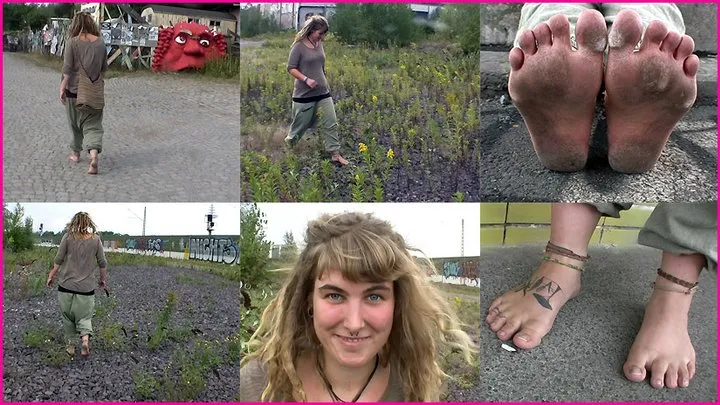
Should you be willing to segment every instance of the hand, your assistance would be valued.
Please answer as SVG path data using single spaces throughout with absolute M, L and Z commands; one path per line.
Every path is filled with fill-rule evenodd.
M 317 82 L 315 80 L 308 78 L 306 81 L 306 83 L 309 87 L 313 89 L 317 86 Z
M 107 284 L 105 280 L 104 279 L 100 279 L 99 282 L 99 287 L 103 289 L 105 289 L 107 286 Z
M 66 97 L 64 89 L 60 89 L 60 100 L 62 104 L 65 104 L 66 102 Z
M 50 287 L 53 281 L 54 276 L 55 275 L 51 274 L 47 276 L 49 277 L 48 278 L 46 284 L 47 287 Z

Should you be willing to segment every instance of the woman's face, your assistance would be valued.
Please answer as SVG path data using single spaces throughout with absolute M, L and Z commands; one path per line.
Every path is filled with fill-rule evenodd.
M 312 297 L 313 313 L 313 326 L 325 353 L 326 360 L 332 359 L 346 367 L 359 367 L 373 360 L 388 340 L 392 328 L 394 308 L 393 282 L 373 283 L 355 283 L 346 280 L 338 270 L 329 270 L 324 273 L 321 278 L 316 280 Z
M 308 37 L 312 42 L 316 42 L 324 40 L 325 34 L 326 36 L 327 30 L 323 28 L 321 29 L 313 30 L 309 36 Z

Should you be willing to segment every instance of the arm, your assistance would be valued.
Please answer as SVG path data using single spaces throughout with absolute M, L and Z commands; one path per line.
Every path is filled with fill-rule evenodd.
M 102 288 L 106 288 L 107 282 L 107 261 L 104 252 L 101 239 L 98 236 L 98 249 L 96 254 L 96 258 L 100 269 L 100 275 L 99 286 Z
M 50 287 L 59 268 L 59 267 L 64 261 L 67 251 L 67 244 L 68 246 L 67 237 L 66 233 L 62 238 L 58 251 L 54 259 L 53 267 L 50 272 L 46 284 L 49 288 Z
M 66 99 L 65 94 L 65 89 L 67 88 L 69 80 L 69 76 L 74 70 L 74 61 L 72 49 L 72 40 L 68 40 L 64 51 L 63 74 L 60 86 L 60 101 L 64 104 Z

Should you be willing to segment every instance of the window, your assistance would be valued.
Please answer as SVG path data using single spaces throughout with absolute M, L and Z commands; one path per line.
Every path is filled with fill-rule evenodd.
M 190 23 L 194 22 L 195 23 L 200 23 L 199 18 L 196 18 L 188 17 L 187 22 Z

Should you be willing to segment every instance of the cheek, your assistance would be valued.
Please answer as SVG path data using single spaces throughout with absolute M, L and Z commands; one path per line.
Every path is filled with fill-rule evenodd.
M 393 324 L 394 310 L 394 302 L 386 302 L 380 305 L 371 306 L 367 310 L 366 322 L 375 330 L 381 332 L 389 332 Z
M 341 305 L 334 305 L 322 300 L 317 300 L 314 304 L 314 315 L 313 320 L 315 328 L 319 329 L 318 333 L 322 333 L 323 329 L 332 328 L 343 321 L 344 313 Z

